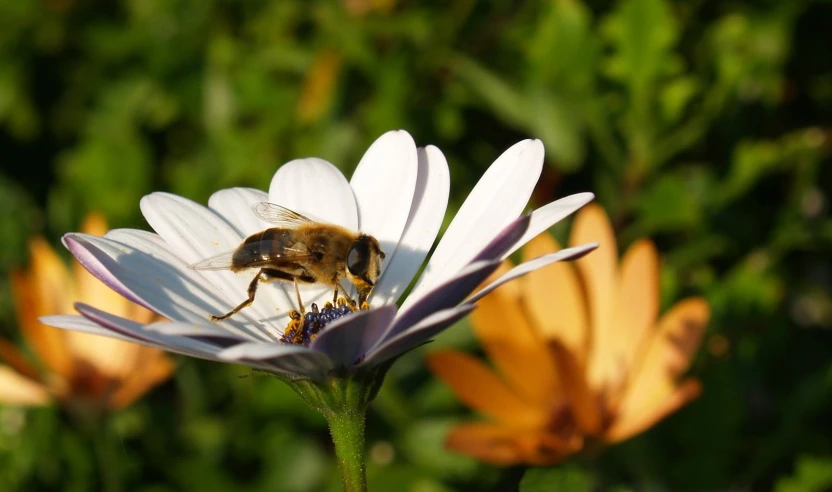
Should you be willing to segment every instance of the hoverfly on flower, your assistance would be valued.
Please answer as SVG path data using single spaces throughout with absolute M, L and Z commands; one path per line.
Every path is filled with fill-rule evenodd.
M 333 303 L 337 303 L 339 291 L 343 293 L 349 304 L 354 303 L 341 285 L 341 280 L 345 278 L 355 286 L 358 292 L 358 307 L 367 308 L 366 302 L 381 273 L 381 266 L 385 256 L 377 239 L 370 235 L 352 231 L 342 226 L 314 221 L 307 217 L 282 206 L 262 201 L 251 208 L 260 219 L 277 226 L 250 235 L 235 249 L 192 264 L 194 270 L 230 270 L 234 272 L 252 269 L 259 269 L 248 287 L 248 298 L 224 315 L 219 316 L 211 315 L 210 319 L 215 322 L 227 319 L 253 303 L 259 283 L 280 280 L 293 282 L 301 315 L 305 313 L 297 282 L 324 284 L 334 289 Z M 292 319 L 297 317 L 290 313 Z

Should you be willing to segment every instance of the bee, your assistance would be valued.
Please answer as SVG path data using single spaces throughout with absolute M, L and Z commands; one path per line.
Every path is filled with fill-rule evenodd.
M 227 319 L 253 303 L 259 284 L 277 280 L 294 282 L 300 311 L 304 312 L 297 283 L 315 283 L 329 286 L 334 289 L 334 302 L 343 289 L 340 282 L 344 277 L 356 287 L 358 294 L 358 305 L 363 308 L 378 279 L 385 255 L 375 237 L 336 225 L 318 222 L 282 206 L 261 201 L 251 208 L 259 218 L 276 226 L 256 233 L 248 237 L 235 249 L 193 264 L 191 268 L 198 270 L 228 270 L 235 272 L 258 269 L 258 273 L 248 286 L 248 298 L 226 314 L 218 316 L 211 315 L 210 320 L 217 322 Z

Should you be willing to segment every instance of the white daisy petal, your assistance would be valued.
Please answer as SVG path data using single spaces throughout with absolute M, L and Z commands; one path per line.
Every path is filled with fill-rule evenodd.
M 181 197 L 165 193 L 154 193 L 144 197 L 141 201 L 142 212 L 151 226 L 180 257 L 189 265 L 214 256 L 234 250 L 241 244 L 243 237 L 223 219 L 208 208 Z M 210 281 L 228 301 L 227 306 L 235 306 L 246 299 L 248 286 L 256 274 L 255 269 L 235 273 L 228 270 L 210 271 L 201 270 L 198 273 Z M 281 327 L 287 316 L 286 305 L 278 301 L 274 286 L 263 286 L 263 296 L 256 296 L 254 304 L 243 311 L 256 319 L 271 326 L 273 333 Z M 271 295 L 266 293 L 271 287 Z
M 557 252 L 542 256 L 516 266 L 478 291 L 465 302 L 471 305 L 501 285 L 509 281 L 513 280 L 545 266 L 559 261 L 574 260 L 579 258 L 590 252 L 598 247 L 598 243 L 590 243 L 561 250 Z
M 466 304 L 435 312 L 418 323 L 381 344 L 371 352 L 357 367 L 367 367 L 376 365 L 410 350 L 426 342 L 448 327 L 469 314 L 476 306 Z
M 326 353 L 332 361 L 335 368 L 351 368 L 376 343 L 395 317 L 396 309 L 392 304 L 381 308 L 358 312 L 343 317 L 331 323 L 311 342 L 310 348 Z
M 354 195 L 350 186 L 343 174 L 332 164 L 322 159 L 314 158 L 292 160 L 280 167 L 272 179 L 269 191 L 269 201 L 308 216 L 312 219 L 342 226 L 353 231 L 359 230 L 358 214 Z
M 435 240 L 442 223 L 446 211 L 449 195 L 450 179 L 447 161 L 441 151 L 433 146 L 418 149 L 418 173 L 416 187 L 408 220 L 398 246 L 389 260 L 387 267 L 373 291 L 370 303 L 373 307 L 396 302 L 406 289 L 421 266 Z
M 244 237 L 216 213 L 200 204 L 176 195 L 160 192 L 155 192 L 142 198 L 140 204 L 141 210 L 145 218 L 152 227 L 186 263 L 192 264 L 204 259 L 229 251 L 237 247 Z
M 103 238 L 82 234 L 66 235 L 65 242 L 76 257 L 81 258 L 79 248 L 88 257 L 82 264 L 94 275 L 109 285 L 107 278 L 99 275 L 100 270 L 105 270 L 116 277 L 121 285 L 140 301 L 142 305 L 171 320 L 199 323 L 209 323 L 208 316 L 230 310 L 230 304 L 222 295 L 217 293 L 217 288 L 195 271 L 187 267 L 182 260 L 169 251 L 167 244 L 156 235 L 145 231 L 121 229 L 111 231 Z M 244 337 L 255 337 L 266 340 L 271 338 L 260 324 L 246 313 L 241 313 L 239 318 L 226 321 L 222 326 Z
M 385 133 L 372 144 L 360 161 L 350 181 L 355 196 L 359 220 L 359 230 L 376 238 L 387 256 L 382 266 L 382 272 L 395 253 L 409 216 L 416 186 L 419 167 L 416 147 L 412 138 L 407 132 L 399 130 Z
M 533 238 L 576 211 L 594 199 L 595 195 L 592 193 L 587 192 L 570 195 L 550 203 L 533 211 L 530 215 L 531 220 L 528 228 L 522 237 L 504 257 L 507 257 L 524 245 Z
M 239 363 L 268 370 L 276 371 L 292 375 L 301 375 L 307 377 L 322 378 L 333 368 L 329 358 L 323 353 L 299 346 L 285 345 L 266 343 L 248 342 L 225 349 L 217 355 L 222 361 Z
M 440 282 L 469 262 L 500 230 L 522 214 L 542 170 L 544 152 L 542 143 L 538 140 L 525 140 L 506 150 L 487 170 L 467 198 L 440 241 L 413 292 L 418 292 Z
M 238 187 L 220 190 L 212 194 L 208 202 L 208 207 L 220 216 L 238 232 L 241 237 L 246 237 L 273 226 L 268 223 L 259 219 L 252 209 L 255 204 L 270 201 L 267 193 L 258 189 Z

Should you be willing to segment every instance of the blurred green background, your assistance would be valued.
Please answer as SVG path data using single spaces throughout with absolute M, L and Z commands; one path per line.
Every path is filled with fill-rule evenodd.
M 103 210 L 113 226 L 147 227 L 137 207 L 141 195 L 161 188 L 202 202 L 219 187 L 266 187 L 277 166 L 293 158 L 314 155 L 331 160 L 349 175 L 368 144 L 388 129 L 407 128 L 419 145 L 437 144 L 448 157 L 452 175 L 450 217 L 487 166 L 507 147 L 525 137 L 542 138 L 548 162 L 533 200 L 539 205 L 575 191 L 594 191 L 613 218 L 622 247 L 643 236 L 654 237 L 665 259 L 662 281 L 663 306 L 689 294 L 704 294 L 712 304 L 713 318 L 693 370 L 704 382 L 704 396 L 645 434 L 594 456 L 575 457 L 556 469 L 527 474 L 523 490 L 829 490 L 832 486 L 832 223 L 829 211 L 832 122 L 832 3 L 827 1 L 577 0 L 416 2 L 389 0 L 304 1 L 300 0 L 0 0 L 0 337 L 19 340 L 6 273 L 27 262 L 26 239 L 40 233 L 55 244 L 62 233 L 77 229 L 86 211 Z M 338 490 L 340 485 L 324 421 L 277 380 L 249 374 L 244 368 L 180 359 L 176 377 L 106 423 L 114 462 L 126 490 Z M 516 490 L 525 470 L 494 468 L 442 450 L 442 436 L 451 423 L 471 417 L 425 369 L 420 350 L 396 363 L 368 417 L 369 481 L 372 491 Z M 24 409 L 0 407 L 0 489 L 5 490 L 93 490 L 99 487 L 95 446 L 59 409 Z M 461 323 L 432 344 L 477 350 L 467 324 Z

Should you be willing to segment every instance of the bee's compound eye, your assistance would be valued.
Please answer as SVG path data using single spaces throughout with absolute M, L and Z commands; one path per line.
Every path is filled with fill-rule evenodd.
M 359 239 L 353 243 L 348 254 L 347 261 L 347 268 L 352 275 L 359 277 L 366 275 L 369 265 L 369 248 L 367 242 Z

